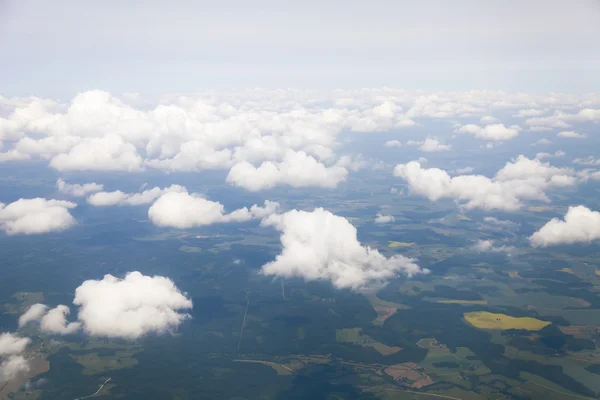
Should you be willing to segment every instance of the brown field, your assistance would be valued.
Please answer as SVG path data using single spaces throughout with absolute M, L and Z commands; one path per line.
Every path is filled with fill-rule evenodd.
M 8 394 L 12 392 L 17 392 L 27 381 L 36 376 L 49 370 L 49 363 L 47 360 L 40 358 L 34 357 L 29 360 L 30 370 L 26 372 L 22 372 L 13 379 L 5 384 L 0 385 L 1 390 L 0 393 L 0 400 L 9 400 Z
M 395 380 L 410 381 L 410 388 L 416 388 L 418 389 L 435 383 L 430 377 L 423 372 L 419 370 L 419 365 L 411 362 L 393 365 L 385 368 L 384 372 Z
M 586 308 L 591 306 L 591 303 L 590 303 L 585 300 L 581 298 L 571 298 L 581 304 L 583 307 L 587 307 Z

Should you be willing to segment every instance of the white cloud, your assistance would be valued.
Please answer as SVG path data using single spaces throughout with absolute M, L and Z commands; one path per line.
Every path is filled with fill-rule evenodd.
M 83 197 L 90 193 L 97 192 L 103 190 L 103 185 L 95 183 L 75 184 L 70 184 L 65 181 L 59 178 L 56 183 L 59 192 L 75 197 Z
M 134 206 L 148 204 L 153 202 L 165 193 L 176 192 L 187 192 L 187 188 L 176 184 L 163 188 L 156 187 L 144 191 L 140 193 L 125 193 L 118 190 L 111 192 L 101 192 L 93 194 L 86 199 L 88 203 L 95 206 L 129 205 Z
M 254 205 L 250 209 L 244 208 L 236 210 L 226 215 L 224 207 L 221 203 L 208 200 L 204 198 L 199 194 L 195 193 L 190 194 L 186 192 L 170 192 L 163 195 L 155 201 L 149 209 L 148 214 L 149 218 L 155 225 L 183 229 L 219 223 L 232 222 L 242 222 L 257 218 L 262 218 L 277 211 L 279 204 L 275 202 L 265 201 L 264 207 Z
M 457 133 L 466 133 L 474 135 L 476 138 L 491 141 L 504 141 L 512 139 L 519 135 L 521 128 L 515 125 L 509 127 L 505 127 L 504 124 L 493 124 L 482 127 L 472 124 L 468 124 L 454 130 Z
M 600 212 L 591 210 L 584 206 L 574 206 L 569 208 L 563 219 L 554 218 L 548 222 L 531 236 L 529 240 L 533 247 L 545 247 L 554 245 L 580 243 L 589 243 L 600 238 Z
M 553 154 L 545 152 L 540 152 L 536 154 L 535 158 L 539 160 L 541 160 L 545 158 L 557 157 L 561 157 L 565 155 L 566 154 L 562 151 L 557 151 Z
M 384 146 L 389 148 L 394 147 L 401 147 L 402 145 L 402 143 L 400 141 L 396 140 L 390 140 L 385 143 Z
M 328 188 L 336 187 L 338 183 L 345 181 L 348 173 L 347 169 L 338 165 L 328 167 L 311 156 L 303 152 L 288 151 L 282 162 L 275 162 L 267 161 L 256 167 L 247 162 L 240 162 L 232 167 L 226 179 L 229 184 L 253 191 L 265 190 L 280 184 L 285 184 L 294 187 L 303 187 L 314 186 Z
M 428 271 L 422 269 L 410 259 L 397 255 L 387 258 L 374 249 L 361 245 L 357 238 L 356 228 L 345 219 L 321 208 L 318 208 L 311 212 L 294 210 L 281 214 L 274 214 L 263 220 L 262 225 L 273 227 L 282 233 L 281 237 L 282 251 L 275 260 L 264 265 L 261 270 L 263 274 L 287 277 L 301 277 L 307 280 L 329 280 L 336 288 L 346 288 L 359 289 L 370 285 L 383 283 L 399 274 L 410 276 Z
M 88 280 L 84 282 L 76 289 L 73 303 L 79 307 L 78 318 L 84 331 L 91 335 L 134 339 L 149 333 L 163 333 L 175 330 L 189 315 L 179 311 L 192 308 L 192 301 L 187 297 L 186 293 L 182 293 L 170 279 L 160 276 L 146 276 L 138 272 L 130 272 L 122 279 L 106 274 L 102 280 Z
M 574 131 L 562 131 L 557 134 L 558 137 L 567 138 L 575 138 L 579 139 L 588 137 L 584 134 L 581 134 Z
M 470 167 L 465 167 L 463 168 L 459 168 L 454 171 L 457 174 L 465 174 L 473 172 L 474 168 Z
M 421 145 L 425 142 L 421 141 L 409 140 L 406 142 L 406 144 L 412 146 Z
M 573 160 L 573 163 L 578 164 L 585 165 L 600 166 L 600 158 L 598 159 L 597 159 L 592 156 L 590 156 L 586 158 L 577 158 Z
M 28 308 L 28 309 L 25 313 L 21 315 L 18 321 L 18 326 L 20 328 L 29 323 L 35 321 L 39 321 L 47 313 L 48 308 L 45 304 L 37 303 Z
M 46 233 L 54 231 L 61 231 L 75 224 L 75 220 L 69 212 L 69 209 L 76 207 L 76 204 L 71 202 L 58 200 L 49 200 L 41 198 L 35 198 L 33 199 L 20 199 L 7 205 L 0 203 L 0 228 L 9 235 L 24 234 L 37 234 Z
M 480 123 L 484 125 L 496 124 L 500 121 L 495 117 L 487 115 L 480 118 Z
M 121 170 L 131 172 L 140 171 L 142 168 L 142 159 L 133 144 L 127 143 L 118 135 L 111 134 L 100 138 L 86 138 L 77 144 L 67 153 L 61 153 L 52 158 L 50 166 L 60 171 L 117 171 Z
M 523 109 L 518 111 L 519 112 L 513 116 L 515 117 L 524 118 L 537 117 L 541 116 L 547 113 L 547 111 L 546 110 L 538 109 Z
M 452 178 L 446 171 L 436 168 L 423 169 L 420 163 L 413 161 L 406 164 L 398 164 L 394 170 L 394 175 L 406 180 L 412 193 L 424 196 L 433 202 L 442 198 L 452 198 L 461 203 L 464 208 L 480 208 L 490 210 L 514 211 L 521 208 L 523 200 L 536 200 L 548 202 L 549 200 L 544 191 L 548 188 L 554 186 L 559 187 L 577 184 L 574 170 L 566 168 L 559 168 L 551 166 L 538 160 L 531 160 L 521 155 L 515 161 L 507 163 L 503 168 L 498 171 L 493 179 L 480 175 L 459 175 Z
M 58 306 L 48 311 L 40 320 L 40 328 L 42 332 L 54 334 L 66 335 L 75 333 L 80 330 L 81 324 L 77 322 L 68 322 L 67 317 L 70 313 L 70 309 L 65 305 L 58 305 Z
M 374 222 L 377 224 L 384 224 L 388 223 L 396 221 L 395 220 L 394 216 L 390 215 L 385 215 L 377 213 L 376 217 Z
M 508 220 L 500 220 L 494 217 L 484 217 L 484 222 L 488 223 L 489 224 L 496 225 L 501 227 L 508 228 L 512 229 L 517 227 L 519 225 L 518 224 Z
M 447 151 L 451 150 L 451 145 L 449 145 L 443 144 L 436 139 L 427 138 L 419 148 L 421 150 L 427 152 L 434 152 Z
M 9 356 L 6 360 L 0 361 L 0 383 L 9 381 L 15 378 L 19 373 L 29 371 L 30 367 L 27 360 L 23 356 L 17 355 L 19 356 Z
M 515 247 L 502 245 L 503 246 L 495 246 L 495 240 L 478 240 L 474 246 L 473 245 L 473 250 L 480 252 L 510 252 L 514 250 Z
M 21 337 L 11 333 L 7 332 L 8 333 L 0 333 L 0 356 L 13 355 L 18 354 L 24 351 L 29 344 L 31 340 L 29 338 Z

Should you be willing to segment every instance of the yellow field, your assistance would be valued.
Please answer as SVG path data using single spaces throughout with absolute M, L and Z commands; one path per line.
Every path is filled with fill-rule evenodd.
M 520 276 L 518 272 L 516 271 L 512 271 L 508 272 L 508 273 L 511 279 L 512 278 L 520 278 Z
M 388 245 L 388 247 L 392 248 L 405 247 L 409 247 L 415 244 L 413 243 L 415 242 L 404 242 L 390 241 Z
M 575 275 L 575 273 L 572 269 L 568 268 L 557 269 L 558 272 L 562 272 L 570 274 Z
M 513 329 L 523 329 L 531 331 L 537 331 L 550 324 L 550 322 L 538 320 L 538 319 L 527 317 L 521 317 L 517 318 L 506 315 L 487 312 L 469 312 L 464 314 L 464 317 L 467 322 L 477 328 L 484 329 L 504 330 Z
M 438 300 L 437 303 L 450 304 L 465 304 L 482 305 L 486 305 L 488 301 L 482 300 Z

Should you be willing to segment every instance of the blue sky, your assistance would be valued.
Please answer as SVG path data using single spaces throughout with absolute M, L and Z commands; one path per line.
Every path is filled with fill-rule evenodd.
M 101 88 L 115 93 L 136 92 L 149 93 L 190 92 L 212 89 L 257 87 L 350 88 L 387 86 L 411 89 L 441 90 L 495 89 L 532 92 L 594 92 L 600 90 L 600 4 L 597 0 L 563 1 L 406 1 L 310 1 L 296 2 L 254 1 L 251 6 L 242 1 L 116 1 L 88 2 L 76 1 L 0 0 L 0 84 L 4 96 L 36 95 L 69 98 L 76 92 Z

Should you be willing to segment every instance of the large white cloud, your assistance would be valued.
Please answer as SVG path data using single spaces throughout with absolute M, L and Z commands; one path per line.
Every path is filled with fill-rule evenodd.
M 294 210 L 281 214 L 273 214 L 261 221 L 263 226 L 271 226 L 281 232 L 282 251 L 275 260 L 264 265 L 261 270 L 263 274 L 287 277 L 301 277 L 307 280 L 329 280 L 335 287 L 358 289 L 374 284 L 381 284 L 399 274 L 410 276 L 426 272 L 411 259 L 398 255 L 387 258 L 374 249 L 364 246 L 358 241 L 356 228 L 346 219 L 320 208 L 310 212 Z
M 17 355 L 7 357 L 7 360 L 0 360 L 0 383 L 4 382 L 9 381 L 15 378 L 19 373 L 28 371 L 30 368 L 28 361 L 23 356 Z
M 163 333 L 175 330 L 189 315 L 180 311 L 192 308 L 192 301 L 188 298 L 186 293 L 182 293 L 169 278 L 160 276 L 146 276 L 137 271 L 127 273 L 123 279 L 107 274 L 100 280 L 87 280 L 76 289 L 73 304 L 78 307 L 76 321 L 69 322 L 70 308 L 63 304 L 51 309 L 41 303 L 34 306 L 20 317 L 20 326 L 32 321 L 40 321 L 40 330 L 45 333 L 62 335 L 71 334 L 81 331 L 90 335 L 134 339 L 149 333 Z M 30 340 L 11 336 L 4 339 L 10 352 L 2 353 L 4 336 L 0 336 L 0 355 L 20 353 Z
M 444 170 L 436 168 L 422 168 L 419 162 L 412 161 L 406 164 L 398 164 L 394 170 L 394 175 L 406 180 L 412 193 L 424 196 L 433 202 L 442 198 L 452 198 L 462 203 L 465 208 L 480 208 L 490 210 L 514 211 L 521 208 L 523 200 L 550 201 L 544 191 L 550 187 L 557 187 L 573 185 L 577 183 L 574 170 L 566 168 L 558 168 L 537 160 L 531 160 L 521 155 L 515 161 L 507 163 L 492 179 L 482 175 L 460 175 L 452 177 Z
M 68 210 L 77 206 L 74 202 L 55 200 L 49 200 L 41 198 L 35 198 L 33 199 L 20 199 L 7 205 L 0 203 L 0 229 L 10 235 L 23 234 L 37 234 L 46 233 L 54 231 L 61 231 L 75 224 L 75 220 Z
M 95 183 L 75 184 L 71 184 L 61 179 L 58 179 L 56 184 L 59 191 L 65 194 L 76 197 L 83 197 L 90 193 L 98 192 L 103 190 L 103 185 Z
M 279 184 L 285 184 L 294 187 L 300 187 L 315 186 L 329 188 L 335 187 L 347 178 L 348 170 L 344 167 L 339 165 L 327 166 L 304 152 L 288 151 L 281 162 L 273 162 L 267 161 L 256 167 L 247 162 L 240 162 L 232 167 L 227 177 L 227 183 L 252 191 L 257 191 L 271 188 Z
M 29 370 L 29 365 L 26 359 L 22 356 L 20 354 L 24 351 L 31 341 L 29 338 L 21 337 L 11 333 L 0 333 L 0 383 L 13 379 L 18 373 Z
M 0 356 L 12 355 L 22 353 L 31 341 L 29 338 L 21 337 L 11 333 L 7 332 L 8 333 L 0 333 Z
M 95 206 L 130 205 L 135 206 L 137 205 L 150 204 L 165 193 L 174 192 L 187 192 L 187 188 L 176 184 L 163 188 L 156 187 L 144 191 L 140 193 L 125 193 L 119 190 L 111 192 L 101 192 L 95 193 L 87 198 L 88 203 Z
M 84 282 L 76 289 L 73 303 L 79 307 L 78 314 L 78 319 L 86 333 L 97 336 L 120 337 L 134 339 L 149 333 L 163 333 L 175 330 L 189 315 L 179 311 L 192 308 L 192 302 L 185 293 L 182 293 L 170 279 L 160 276 L 146 276 L 138 272 L 130 272 L 122 279 L 106 274 L 102 280 L 88 280 Z
M 221 203 L 208 200 L 196 193 L 190 194 L 186 192 L 169 192 L 161 196 L 149 209 L 148 214 L 149 218 L 155 225 L 167 227 L 173 227 L 183 229 L 219 223 L 248 221 L 255 218 L 262 218 L 277 211 L 279 204 L 275 202 L 265 201 L 264 208 L 254 204 L 250 209 L 245 208 L 239 209 L 227 214 L 224 207 Z
M 574 206 L 569 208 L 563 219 L 554 218 L 548 222 L 532 235 L 529 240 L 533 247 L 543 247 L 562 244 L 583 243 L 589 243 L 600 238 L 600 212 L 591 210 L 584 206 Z

